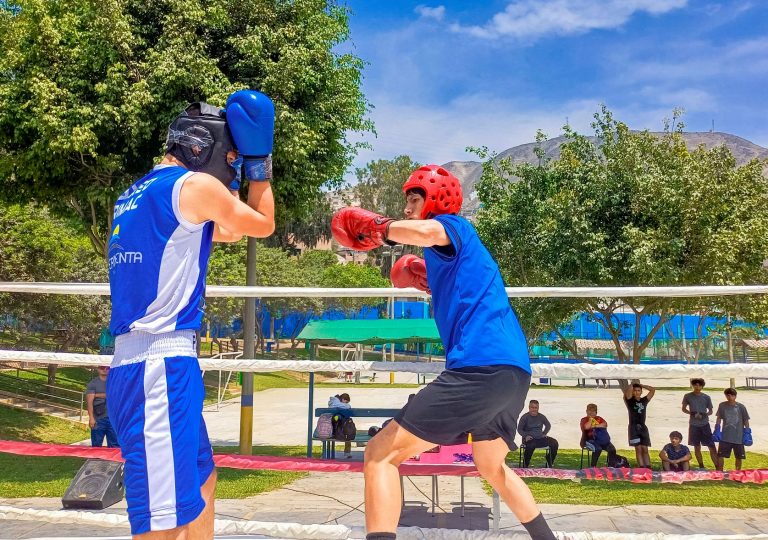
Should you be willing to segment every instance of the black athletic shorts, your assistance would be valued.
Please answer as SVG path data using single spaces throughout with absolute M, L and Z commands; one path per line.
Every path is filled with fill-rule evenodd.
M 426 441 L 441 445 L 463 444 L 467 442 L 467 435 L 471 433 L 473 441 L 484 441 L 502 437 L 512 451 L 518 448 L 514 442 L 518 417 L 525 403 L 530 383 L 530 375 L 518 367 L 509 365 L 473 367 L 446 370 L 413 397 L 395 417 L 396 421 L 409 432 Z
M 745 448 L 745 444 L 738 444 L 721 441 L 719 444 L 718 452 L 718 456 L 724 458 L 731 458 L 731 451 L 733 450 L 735 458 L 742 459 L 746 458 Z
M 648 427 L 644 424 L 630 424 L 628 427 L 628 431 L 629 445 L 633 447 L 635 446 L 642 445 L 647 447 L 651 447 L 651 444 Z
M 688 444 L 693 446 L 702 445 L 709 447 L 714 445 L 714 440 L 710 425 L 708 424 L 699 426 L 693 425 L 689 425 Z

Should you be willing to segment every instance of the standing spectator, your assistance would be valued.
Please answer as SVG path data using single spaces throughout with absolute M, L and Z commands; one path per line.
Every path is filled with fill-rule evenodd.
M 728 388 L 724 392 L 727 401 L 720 403 L 717 410 L 715 432 L 719 432 L 722 421 L 722 430 L 719 444 L 717 470 L 723 471 L 725 458 L 730 458 L 733 449 L 735 457 L 735 470 L 741 470 L 742 460 L 746 458 L 745 451 L 745 445 L 743 444 L 744 428 L 749 428 L 749 421 L 750 417 L 745 406 L 736 402 L 737 392 L 735 388 Z
M 108 447 L 112 448 L 119 447 L 117 436 L 110 421 L 107 410 L 106 393 L 106 384 L 107 378 L 110 368 L 109 366 L 97 366 L 98 376 L 92 379 L 88 384 L 86 390 L 86 398 L 87 410 L 89 417 L 89 426 L 91 430 L 91 442 L 93 447 L 101 447 L 106 437 Z
M 672 431 L 669 436 L 671 442 L 665 445 L 659 455 L 662 462 L 663 471 L 688 471 L 690 468 L 691 455 L 688 447 L 681 444 L 682 440 L 682 434 L 678 431 Z
M 610 442 L 610 436 L 607 431 L 607 422 L 602 417 L 598 416 L 598 408 L 596 404 L 592 403 L 587 405 L 586 412 L 587 416 L 583 417 L 580 422 L 580 427 L 582 431 L 581 448 L 587 448 L 592 451 L 591 467 L 596 467 L 600 456 L 603 450 L 607 451 L 608 455 L 608 459 L 611 463 L 615 460 L 616 452 L 615 446 Z
M 628 410 L 629 418 L 628 431 L 629 445 L 635 448 L 637 462 L 639 467 L 651 468 L 649 449 L 651 446 L 649 431 L 646 425 L 646 416 L 648 404 L 655 394 L 655 389 L 649 385 L 642 385 L 638 383 L 634 383 L 625 390 L 624 395 L 625 404 Z M 641 395 L 644 388 L 648 392 L 645 396 Z
M 338 409 L 344 409 L 348 410 L 351 409 L 350 401 L 351 401 L 350 397 L 348 393 L 344 393 L 335 395 L 329 398 L 328 407 Z M 348 460 L 352 457 L 351 450 L 351 441 L 344 441 L 344 450 L 345 456 Z M 340 416 L 344 416 L 343 412 Z
M 551 424 L 548 420 L 545 415 L 539 413 L 539 402 L 536 400 L 530 400 L 529 405 L 529 412 L 522 415 L 519 420 L 517 430 L 521 436 L 524 447 L 524 467 L 528 468 L 533 452 L 537 448 L 549 447 L 547 466 L 551 468 L 556 458 L 559 445 L 557 440 L 547 435 L 551 428 Z
M 693 391 L 684 395 L 682 403 L 682 411 L 689 415 L 688 444 L 693 446 L 699 469 L 704 469 L 701 448 L 703 444 L 708 447 L 713 464 L 717 467 L 718 459 L 717 452 L 709 422 L 709 417 L 713 411 L 713 405 L 710 397 L 702 391 L 705 385 L 704 378 L 692 378 L 691 383 Z

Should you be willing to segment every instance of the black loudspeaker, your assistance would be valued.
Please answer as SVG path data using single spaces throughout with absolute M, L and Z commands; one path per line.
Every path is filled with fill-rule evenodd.
M 122 500 L 124 496 L 124 476 L 122 463 L 95 459 L 88 459 L 79 470 L 67 489 L 62 499 L 64 509 L 104 509 Z

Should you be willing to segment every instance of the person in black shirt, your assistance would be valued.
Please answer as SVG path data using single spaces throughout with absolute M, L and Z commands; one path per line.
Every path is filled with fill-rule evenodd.
M 652 386 L 635 383 L 625 389 L 624 394 L 624 401 L 628 410 L 629 418 L 628 431 L 629 445 L 635 448 L 637 462 L 639 467 L 651 467 L 650 461 L 649 448 L 651 444 L 649 433 L 646 423 L 646 414 L 648 404 L 655 394 L 655 390 Z M 644 397 L 642 394 L 644 389 L 648 391 Z

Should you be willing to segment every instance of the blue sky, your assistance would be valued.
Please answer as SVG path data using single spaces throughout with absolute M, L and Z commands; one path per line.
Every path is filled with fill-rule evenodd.
M 351 10 L 351 40 L 339 50 L 349 50 L 367 62 L 362 89 L 374 108 L 370 114 L 376 125 L 377 136 L 366 136 L 374 150 L 361 152 L 356 165 L 405 153 L 418 161 L 438 163 L 474 158 L 463 150 L 468 146 L 485 146 L 498 151 L 533 140 L 539 127 L 552 137 L 559 135 L 566 120 L 581 133 L 591 132 L 589 124 L 600 103 L 606 103 L 618 118 L 636 129 L 659 130 L 675 106 L 684 108 L 687 131 L 709 131 L 714 120 L 715 130 L 736 134 L 766 147 L 768 141 L 768 0 L 492 0 L 477 2 L 452 0 L 432 3 L 407 2 L 396 0 L 342 0 Z

